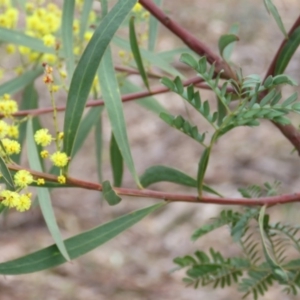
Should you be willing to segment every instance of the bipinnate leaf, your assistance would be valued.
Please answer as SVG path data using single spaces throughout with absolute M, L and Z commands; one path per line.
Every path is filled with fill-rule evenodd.
M 134 17 L 132 17 L 130 18 L 129 27 L 129 38 L 130 42 L 131 50 L 132 53 L 138 69 L 142 78 L 143 81 L 147 89 L 149 90 L 149 84 L 147 74 L 145 70 L 142 58 L 139 47 L 138 42 L 136 35 L 134 23 Z
M 49 190 L 46 188 L 37 188 L 37 192 L 39 203 L 44 219 L 51 234 L 54 240 L 59 251 L 65 260 L 69 261 L 70 257 L 67 250 L 63 240 L 58 226 L 56 220 L 50 196 Z M 39 154 L 38 154 L 34 139 L 34 134 L 32 126 L 32 121 L 33 120 L 29 119 L 27 125 L 27 153 L 28 151 L 29 164 L 32 169 L 36 171 L 42 172 L 42 167 L 39 160 Z
M 121 202 L 122 199 L 117 194 L 113 189 L 109 181 L 104 181 L 102 184 L 102 189 L 103 195 L 105 199 L 108 203 L 110 206 L 116 205 Z
M 95 30 L 94 34 L 89 42 L 82 55 L 74 72 L 71 82 L 67 100 L 66 110 L 64 124 L 64 152 L 66 152 L 68 156 L 72 156 L 72 152 L 76 135 L 83 112 L 94 78 L 103 55 L 113 36 L 121 24 L 136 2 L 136 0 L 124 0 L 118 2 L 112 9 L 103 19 L 99 26 Z
M 87 253 L 112 239 L 122 232 L 129 228 L 140 221 L 149 214 L 157 210 L 167 203 L 163 202 L 152 206 L 129 213 L 114 220 L 72 237 L 64 241 L 69 254 L 72 260 Z M 23 274 L 35 272 L 55 267 L 66 262 L 66 260 L 58 250 L 56 244 L 14 260 L 8 261 L 0 264 L 0 274 L 12 275 L 13 274 Z
M 225 48 L 234 42 L 238 41 L 239 40 L 238 36 L 237 36 L 233 34 L 224 34 L 226 35 L 222 35 L 219 39 L 218 44 L 220 55 L 225 58 L 223 55 Z

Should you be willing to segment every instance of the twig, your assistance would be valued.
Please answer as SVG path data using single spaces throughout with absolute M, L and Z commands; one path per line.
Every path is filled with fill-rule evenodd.
M 292 125 L 284 125 L 273 122 L 273 123 L 282 133 L 293 145 L 297 150 L 299 155 L 300 155 L 300 134 L 299 130 Z M 265 80 L 269 75 L 274 75 L 276 63 L 281 52 L 283 48 L 286 44 L 288 40 L 289 39 L 284 39 L 281 44 L 276 53 L 273 59 L 265 76 Z M 300 26 L 300 15 L 290 30 L 287 36 L 291 36 L 294 31 Z
M 159 87 L 151 88 L 151 91 L 144 91 L 133 93 L 127 94 L 122 96 L 122 102 L 125 102 L 135 100 L 153 95 L 164 93 L 169 91 L 168 87 L 160 86 Z M 15 116 L 26 116 L 30 115 L 35 116 L 52 112 L 54 108 L 50 107 L 45 107 L 47 108 L 41 108 L 26 110 L 19 111 L 12 115 Z M 184 80 L 182 85 L 187 86 L 191 84 L 196 84 L 204 81 L 203 80 L 203 79 L 197 76 L 189 79 L 185 81 Z M 91 101 L 87 101 L 86 107 L 89 107 L 100 106 L 104 105 L 104 101 L 102 100 L 95 100 Z M 66 108 L 66 106 L 57 106 L 56 109 L 58 111 L 64 111 Z M 0 118 L 4 116 L 0 114 Z
M 146 189 L 141 190 L 137 189 L 123 188 L 114 188 L 115 192 L 119 195 L 146 198 L 150 198 L 159 199 L 171 202 L 177 202 L 198 203 L 225 205 L 233 205 L 256 206 L 260 206 L 265 205 L 272 206 L 278 204 L 284 204 L 294 202 L 300 202 L 300 193 L 289 194 L 277 196 L 257 198 L 218 198 L 206 196 L 199 197 L 194 195 L 170 193 L 157 191 Z M 77 187 L 85 189 L 92 190 L 102 191 L 102 185 L 97 183 L 82 180 L 70 177 L 68 177 L 66 181 L 66 185 Z M 28 169 L 27 170 L 34 176 L 39 178 L 43 178 L 48 181 L 57 182 L 57 178 L 55 175 L 38 172 Z M 8 169 L 17 171 L 24 168 L 20 166 L 16 165 L 8 165 Z
M 179 38 L 191 49 L 201 56 L 206 56 L 208 62 L 215 65 L 215 73 L 220 73 L 221 70 L 224 70 L 223 77 L 228 79 L 231 78 L 236 79 L 236 76 L 228 64 L 224 61 L 217 55 L 205 44 L 200 41 L 193 35 L 189 31 L 184 28 L 178 23 L 170 18 L 151 0 L 139 0 L 140 4 L 154 16 L 159 21 Z
M 216 67 L 216 71 L 219 72 L 223 69 L 225 72 L 225 78 L 231 78 L 236 80 L 236 77 L 234 73 L 227 63 L 223 61 L 216 55 L 204 44 L 197 39 L 188 31 L 175 21 L 171 19 L 151 0 L 139 0 L 140 4 L 146 9 L 164 25 L 185 43 L 189 48 L 193 50 L 200 55 L 205 56 L 210 63 L 215 63 Z M 292 125 L 282 125 L 274 122 L 275 125 L 282 133 L 293 145 L 297 150 L 300 156 L 300 134 L 298 130 Z M 279 48 L 270 66 L 266 75 L 266 78 L 274 73 L 275 66 L 280 52 L 286 43 L 288 39 L 284 39 Z M 299 25 L 300 27 L 300 16 L 298 18 L 288 34 L 290 36 Z
M 125 73 L 129 75 L 133 74 L 136 75 L 140 75 L 140 72 L 138 70 L 123 66 L 115 66 L 115 70 L 121 72 Z M 156 73 L 151 72 L 147 72 L 147 76 L 152 78 L 156 78 L 159 79 L 163 77 L 164 76 Z

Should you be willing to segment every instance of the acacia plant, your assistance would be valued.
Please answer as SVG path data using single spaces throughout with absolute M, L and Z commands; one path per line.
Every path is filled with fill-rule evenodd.
M 26 1 L 0 0 L 0 33 L 1 47 L 13 65 L 9 70 L 0 69 L 4 82 L 0 86 L 0 162 L 2 186 L 0 193 L 0 212 L 4 213 L 14 209 L 21 212 L 31 209 L 32 193 L 37 193 L 38 203 L 55 244 L 17 259 L 0 263 L 0 274 L 23 274 L 51 268 L 76 258 L 103 244 L 153 212 L 172 202 L 207 203 L 242 206 L 243 210 L 224 209 L 213 221 L 195 230 L 191 238 L 195 240 L 219 227 L 228 225 L 233 242 L 239 244 L 242 250 L 240 256 L 226 257 L 216 249 L 211 248 L 208 254 L 202 251 L 173 259 L 176 265 L 187 270 L 184 282 L 195 287 L 211 284 L 215 288 L 235 284 L 245 297 L 249 295 L 256 299 L 267 291 L 275 281 L 283 288 L 283 292 L 296 294 L 300 285 L 300 258 L 285 255 L 291 247 L 295 247 L 298 257 L 300 252 L 299 226 L 271 222 L 267 213 L 270 206 L 300 201 L 300 193 L 277 195 L 276 185 L 266 184 L 240 189 L 241 198 L 227 198 L 205 184 L 205 175 L 212 149 L 217 141 L 233 129 L 240 126 L 260 126 L 260 119 L 267 119 L 277 127 L 300 154 L 300 134 L 288 118 L 290 113 L 300 113 L 297 92 L 282 100 L 281 85 L 296 85 L 295 81 L 283 73 L 300 42 L 300 16 L 290 30 L 286 31 L 276 8 L 270 0 L 264 0 L 265 6 L 274 18 L 283 34 L 283 39 L 263 79 L 257 75 L 243 76 L 242 69 L 234 67 L 230 60 L 233 43 L 237 42 L 236 27 L 232 26 L 232 32 L 220 37 L 218 46 L 220 55 L 215 54 L 204 42 L 200 41 L 175 21 L 169 18 L 161 8 L 161 0 L 120 0 L 109 10 L 107 0 L 96 1 L 66 0 L 61 8 L 49 1 Z M 142 99 L 139 103 L 156 113 L 158 118 L 197 142 L 203 150 L 199 160 L 197 179 L 169 166 L 160 165 L 149 167 L 140 177 L 136 171 L 127 136 L 122 103 Z M 123 196 L 157 199 L 158 204 L 135 211 L 66 240 L 62 239 L 51 204 L 50 190 L 62 187 L 101 191 L 109 206 L 118 204 Z M 99 182 L 91 182 L 72 177 L 69 167 L 88 134 L 94 126 L 96 134 L 95 142 L 99 171 Z M 197 73 L 196 77 L 185 79 L 179 70 L 154 49 L 159 24 L 165 26 L 186 45 L 186 50 L 181 50 L 181 62 Z M 173 116 L 151 96 L 170 91 L 179 95 L 213 128 L 209 133 L 201 132 L 183 115 Z M 102 140 L 101 118 L 104 108 L 109 118 L 112 131 L 110 148 L 113 183 L 102 180 L 101 163 Z M 194 194 L 179 194 L 168 191 L 157 191 L 146 188 L 154 182 L 167 181 L 190 187 Z M 48 107 L 41 107 L 34 84 L 37 80 L 42 82 L 45 92 L 50 95 L 51 102 Z M 136 188 L 122 187 L 123 161 L 136 183 Z M 210 103 L 201 99 L 201 89 L 209 89 L 214 93 L 217 105 L 215 112 Z M 139 74 L 144 84 L 144 90 L 126 80 L 129 74 Z M 53 115 L 53 126 L 49 128 L 42 127 L 40 117 L 47 113 Z M 116 46 L 121 49 L 118 54 L 123 65 L 115 65 L 111 48 Z M 21 152 L 26 147 L 30 168 L 21 167 Z M 65 93 L 66 106 L 58 106 L 56 96 L 58 91 Z M 121 26 L 128 27 L 129 39 L 124 39 L 117 32 Z M 64 112 L 63 128 L 59 127 L 58 112 Z M 21 103 L 14 100 L 14 94 L 21 91 L 23 95 Z M 160 80 L 160 84 L 153 86 L 149 78 Z M 47 167 L 44 160 L 49 160 L 52 167 Z M 83 113 L 87 107 L 91 108 L 83 118 Z M 122 95 L 120 90 L 131 91 Z M 169 52 L 170 57 L 179 51 Z

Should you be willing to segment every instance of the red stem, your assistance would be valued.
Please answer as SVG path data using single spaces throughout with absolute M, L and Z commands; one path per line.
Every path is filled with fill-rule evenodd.
M 206 45 L 200 41 L 195 37 L 187 30 L 183 28 L 180 24 L 175 21 L 171 19 L 151 0 L 139 0 L 140 4 L 152 14 L 155 17 L 165 26 L 184 42 L 189 48 L 193 50 L 201 56 L 205 55 L 210 63 L 215 63 L 216 67 L 216 72 L 220 72 L 223 68 L 224 72 L 225 78 L 231 78 L 236 80 L 235 73 L 231 69 L 227 63 L 223 61 L 216 55 Z M 292 125 L 282 125 L 274 122 L 275 125 L 282 133 L 293 145 L 297 150 L 300 156 L 300 134 L 298 130 Z M 275 65 L 279 55 L 282 49 L 286 43 L 288 39 L 284 39 L 279 48 L 270 66 L 266 75 L 266 79 L 270 75 L 274 74 Z M 290 30 L 288 35 L 290 36 L 299 25 L 300 27 L 300 15 Z
M 284 125 L 276 123 L 272 122 L 293 145 L 297 150 L 300 156 L 300 134 L 299 130 L 292 125 Z M 276 63 L 281 52 L 283 48 L 286 44 L 288 40 L 289 39 L 284 39 L 281 44 L 276 53 L 273 59 L 265 76 L 265 80 L 269 75 L 275 75 L 275 69 Z M 291 36 L 294 31 L 300 26 L 300 15 L 290 30 L 287 36 Z
M 218 198 L 206 196 L 199 197 L 194 195 L 170 193 L 151 190 L 145 189 L 142 190 L 126 188 L 114 188 L 115 192 L 120 195 L 147 198 L 162 199 L 166 201 L 175 202 L 200 203 L 224 205 L 233 205 L 256 206 L 260 206 L 265 205 L 272 206 L 278 204 L 284 204 L 294 202 L 300 202 L 300 193 L 289 194 L 278 196 L 246 199 L 248 198 Z M 68 185 L 85 189 L 92 190 L 102 191 L 102 185 L 97 183 L 85 181 L 76 178 L 68 177 L 66 183 Z M 57 182 L 57 176 L 49 174 L 38 172 L 28 169 L 27 169 L 34 177 L 39 178 L 43 178 L 48 181 Z M 16 171 L 24 168 L 20 166 L 16 165 L 8 165 L 8 168 Z
M 214 63 L 216 68 L 215 73 L 221 73 L 219 72 L 224 69 L 223 78 L 232 78 L 236 79 L 236 76 L 228 64 L 224 61 L 217 55 L 205 44 L 200 41 L 193 35 L 189 31 L 184 28 L 178 23 L 170 18 L 151 0 L 139 0 L 139 3 L 155 17 L 159 21 L 179 38 L 191 49 L 201 56 L 206 56 L 207 60 L 210 64 Z
M 148 91 L 144 91 L 133 93 L 127 94 L 122 96 L 122 102 L 125 102 L 135 100 L 153 95 L 168 92 L 169 90 L 167 87 L 163 86 L 158 86 L 160 87 L 152 88 L 150 92 Z M 25 116 L 30 115 L 34 116 L 51 112 L 53 111 L 53 107 L 48 107 L 44 108 L 40 108 L 27 110 L 23 110 L 15 113 L 13 116 Z M 197 84 L 203 82 L 203 79 L 197 76 L 189 79 L 183 82 L 183 86 L 187 86 L 191 84 Z M 103 100 L 94 100 L 92 101 L 88 101 L 86 105 L 86 107 L 102 106 L 104 104 Z M 57 111 L 64 111 L 66 108 L 66 106 L 58 106 L 56 107 Z M 4 116 L 0 114 L 0 118 Z M 207 88 L 203 86 L 202 86 L 202 88 Z

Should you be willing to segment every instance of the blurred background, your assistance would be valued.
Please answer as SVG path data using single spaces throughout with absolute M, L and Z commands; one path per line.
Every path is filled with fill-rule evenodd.
M 195 290 L 191 287 L 186 288 L 182 281 L 183 271 L 171 272 L 175 266 L 172 261 L 175 257 L 194 253 L 197 249 L 206 251 L 212 246 L 229 257 L 241 251 L 232 241 L 225 227 L 195 242 L 190 241 L 190 237 L 194 230 L 222 211 L 222 206 L 174 203 L 151 215 L 110 242 L 76 260 L 53 269 L 33 274 L 17 276 L 0 276 L 0 300 L 21 299 L 27 300 L 44 299 L 49 300 L 53 299 L 146 300 L 194 300 L 198 299 L 225 300 L 241 299 L 242 295 L 234 289 L 214 290 L 208 287 Z M 240 41 L 236 44 L 232 57 L 233 64 L 243 69 L 244 75 L 256 73 L 263 77 L 283 37 L 272 17 L 267 14 L 262 0 L 209 0 L 163 0 L 163 9 L 174 19 L 217 52 L 217 43 L 220 35 L 227 33 L 232 23 L 238 23 Z M 264 121 L 259 128 L 237 128 L 218 141 L 213 151 L 205 182 L 226 196 L 239 196 L 237 188 L 267 182 L 281 181 L 281 193 L 292 193 L 300 190 L 299 159 L 291 145 L 271 123 Z M 124 110 L 132 152 L 138 173 L 142 174 L 147 167 L 159 164 L 175 167 L 195 177 L 202 148 L 179 132 L 169 127 L 155 115 L 133 102 L 125 103 Z M 125 197 L 117 207 L 110 207 L 100 201 L 100 193 L 76 189 L 60 189 L 53 191 L 52 197 L 58 222 L 65 238 L 72 236 L 131 211 L 156 203 L 152 200 Z M 0 260 L 4 261 L 21 256 L 54 243 L 37 207 L 25 213 L 11 213 L 5 218 L 0 218 Z M 71 176 L 98 182 L 95 165 L 94 132 L 91 132 L 80 153 L 72 163 Z M 299 0 L 274 0 L 288 31 L 299 14 L 300 6 Z M 186 108 L 183 101 L 176 95 L 169 93 L 154 97 L 173 114 L 186 114 Z M 271 208 L 272 219 L 299 223 L 298 213 L 299 204 Z M 182 46 L 182 42 L 161 26 L 156 51 L 166 51 Z M 110 179 L 109 151 L 110 127 L 107 117 L 104 113 L 104 179 Z M 300 83 L 300 51 L 297 51 L 286 72 Z M 152 186 L 157 190 L 192 193 L 192 190 L 171 184 L 161 183 Z M 262 299 L 298 299 L 279 293 L 280 287 L 274 287 Z M 190 116 L 202 133 L 209 129 L 208 125 L 189 107 Z M 123 186 L 133 187 L 134 183 L 126 169 Z M 283 89 L 283 95 L 287 96 L 300 88 L 292 87 Z M 214 101 L 213 93 L 202 91 L 202 98 Z M 49 106 L 48 97 L 42 94 L 42 88 L 39 92 L 43 99 L 42 106 Z M 175 63 L 188 76 L 195 76 L 176 61 Z M 300 116 L 291 116 L 295 127 L 299 125 Z M 51 123 L 51 114 L 43 117 L 43 124 Z M 137 77 L 131 77 L 135 83 L 141 82 Z

